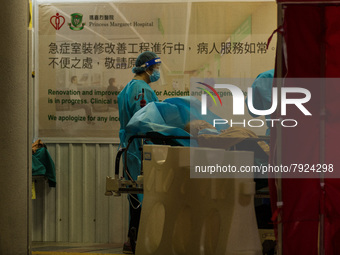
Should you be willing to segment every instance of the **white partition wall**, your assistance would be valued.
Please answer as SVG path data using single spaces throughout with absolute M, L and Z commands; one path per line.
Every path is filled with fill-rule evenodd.
M 63 143 L 61 144 L 47 144 L 48 150 L 55 163 L 57 184 L 56 188 L 50 188 L 47 182 L 40 180 L 36 182 L 36 200 L 33 200 L 33 241 L 73 242 L 80 243 L 123 243 L 127 237 L 128 207 L 128 201 L 125 194 L 120 197 L 108 197 L 104 195 L 105 191 L 105 177 L 114 175 L 114 162 L 117 150 L 117 146 L 112 144 L 78 143 Z

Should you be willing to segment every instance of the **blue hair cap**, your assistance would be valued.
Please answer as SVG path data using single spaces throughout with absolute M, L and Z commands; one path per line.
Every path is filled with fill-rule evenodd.
M 138 56 L 136 60 L 135 67 L 133 67 L 132 72 L 134 73 L 138 73 L 143 72 L 147 69 L 148 65 L 144 65 L 148 62 L 153 59 L 158 58 L 157 54 L 156 54 L 153 52 L 149 51 L 145 51 Z

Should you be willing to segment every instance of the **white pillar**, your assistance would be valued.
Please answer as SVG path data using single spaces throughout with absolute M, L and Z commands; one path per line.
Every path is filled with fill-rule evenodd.
M 29 92 L 28 87 L 29 76 L 28 72 L 29 54 L 28 26 L 29 16 L 29 7 L 28 0 L 21 0 L 9 1 L 1 0 L 0 31 L 0 131 L 1 135 L 0 158 L 0 254 L 12 255 L 29 254 L 31 238 L 30 229 L 30 189 L 30 159 L 31 155 L 30 151 L 31 143 L 29 135 L 29 116 L 28 105 Z

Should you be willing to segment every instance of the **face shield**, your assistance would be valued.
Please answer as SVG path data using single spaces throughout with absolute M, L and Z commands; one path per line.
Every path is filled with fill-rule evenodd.
M 148 61 L 142 65 L 141 66 L 141 67 L 145 67 L 147 69 L 151 66 L 156 65 L 156 68 L 160 69 L 159 68 L 161 63 L 161 59 L 159 57 Z
M 145 67 L 147 69 L 152 66 L 154 70 L 157 70 L 160 74 L 160 79 L 156 82 L 152 82 L 153 85 L 158 84 L 164 84 L 164 78 L 162 74 L 161 65 L 161 60 L 159 57 L 148 61 L 142 65 L 141 66 L 141 67 Z

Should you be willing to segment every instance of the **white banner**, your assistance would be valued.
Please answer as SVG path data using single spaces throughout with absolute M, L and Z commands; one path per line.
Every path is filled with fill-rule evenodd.
M 269 2 L 242 3 L 238 2 L 160 3 L 88 3 L 38 4 L 38 23 L 35 27 L 37 34 L 36 41 L 37 93 L 37 112 L 38 128 L 36 136 L 43 137 L 91 137 L 116 138 L 120 127 L 117 100 L 117 95 L 133 77 L 131 70 L 138 55 L 147 50 L 155 52 L 162 59 L 161 78 L 158 82 L 150 84 L 161 101 L 168 97 L 189 96 L 190 79 L 194 77 L 201 78 L 216 77 L 255 78 L 258 73 L 274 68 L 275 41 L 266 49 L 267 39 L 276 27 L 276 4 Z M 264 19 L 262 12 L 268 13 Z

